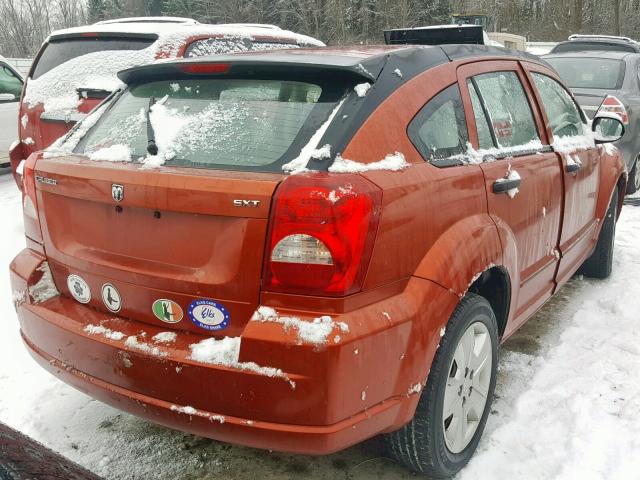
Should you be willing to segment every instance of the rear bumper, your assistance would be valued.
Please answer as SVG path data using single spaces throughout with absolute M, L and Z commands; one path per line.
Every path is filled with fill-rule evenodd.
M 385 300 L 383 304 L 373 304 L 333 319 L 348 324 L 349 331 L 333 331 L 322 347 L 299 343 L 296 332 L 272 322 L 248 322 L 241 337 L 240 365 L 251 363 L 280 370 L 276 376 L 268 376 L 251 369 L 199 362 L 191 358 L 190 346 L 210 337 L 176 330 L 176 341 L 167 344 L 152 341 L 152 336 L 169 329 L 107 315 L 62 296 L 56 296 L 39 304 L 31 304 L 27 289 L 39 275 L 36 269 L 45 258 L 26 248 L 11 264 L 11 279 L 23 339 L 32 356 L 52 374 L 89 395 L 113 406 L 170 427 L 218 440 L 266 449 L 309 454 L 324 454 L 340 450 L 383 432 L 397 429 L 412 418 L 419 396 L 414 393 L 416 383 L 423 383 L 440 338 L 439 331 L 457 302 L 457 297 L 436 284 L 422 279 L 411 279 L 402 293 Z M 98 325 L 123 335 L 109 336 L 88 332 L 88 325 Z M 312 320 L 316 315 L 288 311 L 284 314 Z M 134 335 L 139 344 L 126 343 Z

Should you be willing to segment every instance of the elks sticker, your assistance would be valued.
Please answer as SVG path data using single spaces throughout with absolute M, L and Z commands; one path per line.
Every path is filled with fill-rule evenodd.
M 211 331 L 216 330 L 220 330 L 228 326 L 230 319 L 230 315 L 228 311 L 223 305 L 212 300 L 204 299 L 200 299 L 192 302 L 188 308 L 188 316 L 193 323 L 199 327 Z
M 155 316 L 160 320 L 166 323 L 179 323 L 183 317 L 183 310 L 176 302 L 166 299 L 158 299 L 153 303 L 152 310 Z

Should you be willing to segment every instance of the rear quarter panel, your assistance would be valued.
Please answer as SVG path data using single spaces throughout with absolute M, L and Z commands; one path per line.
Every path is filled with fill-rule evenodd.
M 383 210 L 374 249 L 364 286 L 365 291 L 412 275 L 431 280 L 460 295 L 464 294 L 472 278 L 492 264 L 501 263 L 501 246 L 495 225 L 487 214 L 486 195 L 482 170 L 474 165 L 440 168 L 426 162 L 408 138 L 406 129 L 411 120 L 432 97 L 456 81 L 457 61 L 430 69 L 409 81 L 379 106 L 358 131 L 342 154 L 346 158 L 365 163 L 375 162 L 396 151 L 401 152 L 412 166 L 400 172 L 372 171 L 363 174 L 383 189 Z
M 375 162 L 396 151 L 401 152 L 412 166 L 398 172 L 372 171 L 362 174 L 383 189 L 383 207 L 375 245 L 364 285 L 366 292 L 405 278 L 421 279 L 421 284 L 437 286 L 428 297 L 423 297 L 419 316 L 405 318 L 404 322 L 411 323 L 405 354 L 401 357 L 396 394 L 406 394 L 407 379 L 425 383 L 443 331 L 459 300 L 476 277 L 492 265 L 502 264 L 502 248 L 496 226 L 488 215 L 484 176 L 479 166 L 473 165 L 439 168 L 426 162 L 408 138 L 406 129 L 411 120 L 434 95 L 455 82 L 458 64 L 454 62 L 433 68 L 408 81 L 377 108 L 351 140 L 342 155 L 346 158 L 365 163 Z M 410 420 L 419 396 L 414 396 L 398 416 L 395 428 Z

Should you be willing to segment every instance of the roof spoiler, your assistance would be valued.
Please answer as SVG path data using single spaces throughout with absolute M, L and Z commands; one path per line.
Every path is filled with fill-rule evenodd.
M 204 57 L 200 58 L 187 60 L 155 63 L 134 67 L 118 72 L 118 78 L 127 84 L 133 84 L 168 79 L 185 79 L 201 77 L 217 77 L 224 75 L 255 78 L 275 76 L 287 74 L 312 78 L 320 76 L 327 76 L 340 77 L 357 81 L 375 81 L 382 69 L 386 60 L 384 56 L 379 57 L 370 62 L 366 62 L 366 67 L 359 63 L 318 63 L 311 61 L 305 61 L 296 57 L 262 58 L 241 54 L 208 59 Z
M 384 33 L 385 43 L 389 45 L 404 44 L 433 45 L 450 44 L 477 44 L 481 45 L 485 44 L 483 27 L 479 25 L 445 25 L 441 26 L 408 28 L 385 30 Z
M 154 33 L 128 32 L 106 32 L 102 31 L 96 32 L 87 31 L 87 32 L 62 33 L 60 34 L 52 33 L 48 39 L 51 42 L 73 39 L 93 39 L 97 38 L 104 39 L 131 39 L 146 40 L 153 42 L 159 38 L 158 34 Z

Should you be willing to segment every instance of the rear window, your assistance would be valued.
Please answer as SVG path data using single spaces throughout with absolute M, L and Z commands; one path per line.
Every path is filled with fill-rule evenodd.
M 53 40 L 47 45 L 39 58 L 38 58 L 31 78 L 36 79 L 57 66 L 70 60 L 80 56 L 99 51 L 140 50 L 147 48 L 156 40 L 152 38 L 107 38 L 88 37 L 59 40 Z
M 121 94 L 97 123 L 77 146 L 76 151 L 97 160 L 127 160 L 140 161 L 171 166 L 237 170 L 279 171 L 282 164 L 296 157 L 315 132 L 326 120 L 346 89 L 303 82 L 282 80 L 228 79 L 189 79 L 176 81 L 160 81 L 131 87 Z M 159 153 L 150 160 L 147 153 L 148 132 L 147 127 L 147 110 L 154 132 Z M 152 97 L 156 103 L 149 109 Z
M 185 51 L 184 57 L 188 58 L 193 57 L 242 52 L 251 51 L 260 51 L 277 49 L 296 48 L 300 48 L 295 44 L 290 44 L 274 42 L 259 42 L 253 41 L 247 38 L 207 38 L 192 42 Z
M 563 57 L 561 58 L 547 58 L 546 60 L 557 70 L 561 77 L 568 86 L 572 88 L 603 89 L 620 89 L 624 80 L 625 66 L 624 61 L 613 59 L 585 57 L 575 57 L 571 58 Z

